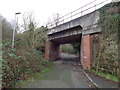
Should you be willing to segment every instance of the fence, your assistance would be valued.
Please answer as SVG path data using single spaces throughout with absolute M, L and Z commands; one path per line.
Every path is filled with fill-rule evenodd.
M 91 2 L 73 11 L 59 18 L 54 21 L 47 24 L 47 25 L 49 29 L 57 26 L 70 21 L 75 19 L 79 17 L 81 17 L 94 11 L 98 9 L 111 2 L 111 0 L 107 0 L 103 1 L 99 0 L 95 0 Z

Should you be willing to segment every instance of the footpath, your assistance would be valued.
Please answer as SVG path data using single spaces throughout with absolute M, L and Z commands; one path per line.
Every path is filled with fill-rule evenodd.
M 101 77 L 89 72 L 86 73 L 88 76 L 92 81 L 93 82 L 100 88 L 118 88 L 118 83 L 117 83 L 107 80 L 106 79 Z

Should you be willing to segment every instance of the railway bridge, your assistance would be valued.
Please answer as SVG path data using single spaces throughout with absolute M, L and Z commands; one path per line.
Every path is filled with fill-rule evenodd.
M 100 17 L 99 9 L 105 5 L 111 2 L 109 1 L 111 0 L 107 0 L 100 2 L 96 2 L 100 0 L 93 0 L 95 1 L 91 2 L 84 6 L 64 16 L 59 18 L 57 22 L 55 21 L 49 24 L 48 26 L 49 28 L 47 32 L 48 38 L 49 39 L 46 43 L 45 50 L 45 58 L 49 60 L 53 60 L 59 58 L 60 56 L 60 45 L 62 44 L 79 43 L 80 43 L 80 59 L 82 66 L 83 64 L 84 69 L 90 69 L 91 65 L 91 61 L 93 57 L 92 55 L 93 55 L 97 46 L 97 42 L 99 35 L 101 31 L 100 27 L 98 25 L 98 21 Z

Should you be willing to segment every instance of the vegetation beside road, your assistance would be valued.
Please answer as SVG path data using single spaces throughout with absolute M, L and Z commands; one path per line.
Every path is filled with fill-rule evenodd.
M 80 47 L 79 43 L 71 43 L 73 44 L 61 45 L 61 52 L 67 53 L 70 54 L 77 54 L 75 55 L 79 54 Z
M 120 2 L 114 2 L 116 3 L 111 3 L 106 5 L 99 10 L 100 12 L 100 16 L 99 23 L 98 23 L 102 30 L 101 35 L 97 38 L 99 38 L 99 42 L 96 43 L 99 44 L 97 48 L 96 57 L 95 55 L 92 61 L 92 71 L 99 75 L 101 75 L 105 77 L 114 81 L 119 81 L 120 77 L 120 73 L 118 57 L 118 52 L 119 38 L 118 40 L 119 36 L 119 27 L 120 27 L 119 23 L 120 19 L 120 15 L 119 8 Z
M 73 47 L 70 45 L 62 45 L 61 48 L 61 52 L 72 54 L 74 54 L 75 53 Z
M 44 59 L 45 42 L 47 38 L 46 36 L 46 32 L 44 32 L 48 29 L 46 27 L 42 26 L 38 28 L 37 28 L 34 20 L 31 14 L 27 19 L 23 19 L 25 20 L 25 25 L 27 26 L 24 26 L 25 30 L 23 33 L 16 33 L 15 38 L 15 45 L 13 49 L 12 46 L 12 36 L 7 37 L 7 34 L 9 34 L 9 32 L 6 32 L 5 31 L 3 27 L 3 31 L 5 35 L 3 36 L 4 38 L 2 42 L 2 51 L 0 51 L 2 54 L 2 59 L 0 59 L 0 62 L 2 62 L 2 83 L 4 88 L 13 87 L 15 87 L 17 83 L 27 80 L 30 76 L 30 74 L 42 72 L 42 71 L 53 63 L 49 61 Z M 7 31 L 7 29 L 5 30 Z M 12 32 L 11 30 L 10 32 Z M 11 29 L 11 26 L 10 27 Z
M 55 64 L 52 64 L 48 65 L 48 66 L 43 68 L 40 72 L 36 72 L 29 75 L 28 79 L 23 81 L 24 80 L 20 80 L 18 83 L 17 82 L 15 86 L 16 88 L 20 87 L 24 87 L 24 86 L 37 81 L 39 80 L 43 80 L 45 78 L 43 74 L 49 72 L 52 68 L 54 65 Z
M 39 51 L 34 48 L 25 48 L 27 47 L 16 48 L 12 49 L 11 46 L 11 42 L 9 41 L 4 41 L 3 44 L 3 49 L 2 54 L 3 52 L 2 66 L 3 71 L 2 75 L 3 83 L 2 81 L 3 87 L 14 87 L 16 83 L 17 83 L 22 80 L 27 80 L 30 74 L 38 72 L 39 72 L 43 71 L 41 70 L 52 64 L 53 63 L 49 61 L 44 59 L 43 54 L 43 52 Z
M 89 71 L 95 74 L 105 78 L 111 81 L 115 82 L 119 82 L 119 78 L 118 77 L 111 74 L 99 71 L 93 70 L 95 69 L 90 69 Z

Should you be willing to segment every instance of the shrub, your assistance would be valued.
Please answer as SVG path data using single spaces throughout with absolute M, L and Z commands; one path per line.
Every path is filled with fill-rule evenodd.
M 102 72 L 111 74 L 115 76 L 119 76 L 119 74 L 118 74 L 120 71 L 119 72 L 118 59 L 118 31 L 120 18 L 120 14 L 119 13 L 115 13 L 109 14 L 109 12 L 106 12 L 111 8 L 112 8 L 114 7 L 111 7 L 111 5 L 115 7 L 116 7 L 120 4 L 120 3 L 111 3 L 107 5 L 106 5 L 100 9 L 100 16 L 99 23 L 98 23 L 101 28 L 102 34 L 100 36 L 99 43 L 100 41 L 99 49 L 97 53 L 98 53 L 96 57 L 96 60 L 93 60 L 94 63 L 92 63 L 92 68 L 96 70 L 97 71 L 102 71 Z M 115 9 L 117 8 L 114 8 L 114 10 Z
M 43 47 L 45 43 L 46 38 L 42 37 L 44 35 L 40 35 L 42 34 L 41 30 L 41 27 L 40 29 L 39 28 L 40 32 L 41 33 L 37 33 L 37 29 L 35 32 L 35 42 L 34 46 L 33 43 L 34 42 L 27 41 L 28 39 L 28 37 L 26 37 L 29 32 L 27 32 L 17 35 L 15 42 L 15 47 L 13 50 L 11 47 L 12 43 L 13 42 L 9 40 L 5 40 L 1 43 L 3 43 L 3 47 L 2 51 L 3 53 L 3 57 L 0 61 L 4 62 L 3 63 L 2 66 L 3 71 L 2 75 L 3 81 L 2 79 L 3 83 L 3 87 L 14 87 L 16 83 L 20 81 L 21 80 L 25 80 L 30 76 L 28 75 L 36 72 L 39 72 L 45 67 L 51 64 L 51 62 L 44 59 L 43 57 L 44 47 Z M 44 29 L 42 29 L 42 30 L 46 30 Z M 38 43 L 40 44 L 36 44 L 36 43 Z M 38 36 L 40 37 L 37 37 Z

